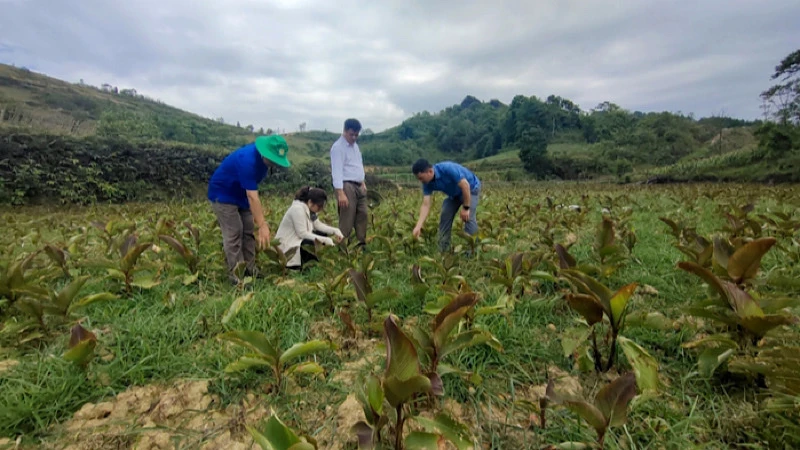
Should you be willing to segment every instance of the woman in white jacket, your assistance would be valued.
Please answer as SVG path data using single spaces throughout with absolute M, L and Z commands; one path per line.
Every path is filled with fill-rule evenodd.
M 325 235 L 333 235 L 337 243 L 342 240 L 343 236 L 339 229 L 326 225 L 317 219 L 317 215 L 324 207 L 327 201 L 327 195 L 324 190 L 307 186 L 296 192 L 295 199 L 283 217 L 275 236 L 280 241 L 279 248 L 285 253 L 294 248 L 298 249 L 293 257 L 287 262 L 287 268 L 299 269 L 307 262 L 311 260 L 317 260 L 316 256 L 302 248 L 303 244 L 313 245 L 315 241 L 330 246 L 335 245 L 333 239 Z

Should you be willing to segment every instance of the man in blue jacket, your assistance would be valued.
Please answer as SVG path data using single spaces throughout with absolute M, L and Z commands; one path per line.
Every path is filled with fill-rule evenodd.
M 464 231 L 470 235 L 474 235 L 478 230 L 476 215 L 480 192 L 481 184 L 478 178 L 470 171 L 457 163 L 446 161 L 435 164 L 432 167 L 426 159 L 418 159 L 412 167 L 412 171 L 418 180 L 422 183 L 423 193 L 423 199 L 417 223 L 413 231 L 413 237 L 418 238 L 424 223 L 428 216 L 431 204 L 431 194 L 435 191 L 441 191 L 448 196 L 443 202 L 440 217 L 438 234 L 439 250 L 444 252 L 450 249 L 451 231 L 456 212 L 464 223 Z
M 255 260 L 256 242 L 260 250 L 270 245 L 270 230 L 264 216 L 264 210 L 258 195 L 258 185 L 267 175 L 270 169 L 277 166 L 289 167 L 290 163 L 287 158 L 288 146 L 284 138 L 278 135 L 258 136 L 254 142 L 240 148 L 225 157 L 210 179 L 208 190 L 208 196 L 219 223 L 223 238 L 223 247 L 231 282 L 237 285 L 239 281 L 232 271 L 240 263 L 245 261 L 248 275 L 255 275 Z

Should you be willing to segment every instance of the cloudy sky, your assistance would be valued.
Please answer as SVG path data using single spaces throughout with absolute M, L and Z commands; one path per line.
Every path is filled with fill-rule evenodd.
M 495 98 L 508 104 L 516 94 L 543 97 L 554 94 L 569 98 L 587 110 L 607 99 L 629 110 L 693 112 L 697 117 L 720 114 L 749 119 L 760 117 L 759 93 L 768 87 L 774 66 L 784 57 L 800 47 L 800 0 L 616 0 L 518 0 L 514 1 L 398 0 L 373 1 L 283 0 L 0 0 L 0 62 L 26 67 L 67 81 L 133 87 L 143 94 L 207 117 L 223 117 L 229 122 L 292 130 L 305 121 L 308 129 L 339 130 L 344 119 L 353 116 L 376 132 L 395 125 L 418 111 L 437 112 L 471 94 L 485 101 Z

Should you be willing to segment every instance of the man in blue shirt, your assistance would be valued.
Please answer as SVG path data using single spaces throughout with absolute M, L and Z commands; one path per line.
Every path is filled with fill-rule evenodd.
M 258 185 L 266 176 L 270 168 L 291 166 L 287 158 L 288 146 L 284 138 L 278 135 L 258 136 L 254 142 L 240 148 L 225 157 L 210 179 L 207 196 L 217 217 L 223 237 L 223 246 L 231 282 L 237 285 L 239 281 L 233 272 L 238 263 L 245 262 L 248 275 L 255 275 L 255 260 L 256 242 L 261 250 L 270 245 L 270 229 L 265 219 L 262 205 L 258 195 Z
M 456 163 L 448 161 L 438 163 L 431 166 L 427 160 L 419 159 L 412 167 L 412 171 L 418 180 L 422 183 L 423 193 L 423 199 L 418 220 L 413 232 L 413 237 L 418 238 L 424 223 L 428 216 L 431 204 L 431 194 L 435 191 L 441 191 L 448 196 L 443 202 L 440 217 L 438 237 L 440 251 L 444 252 L 450 249 L 451 231 L 454 218 L 457 212 L 464 224 L 464 231 L 470 235 L 474 235 L 478 230 L 476 216 L 481 184 L 478 178 L 471 171 Z

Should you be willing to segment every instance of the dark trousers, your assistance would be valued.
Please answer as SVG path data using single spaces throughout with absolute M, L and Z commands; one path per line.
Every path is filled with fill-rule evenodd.
M 300 265 L 290 266 L 286 267 L 293 270 L 301 270 L 308 262 L 313 261 L 319 261 L 319 258 L 313 253 L 302 247 L 316 248 L 314 241 L 308 239 L 304 239 L 301 244 L 300 248 L 298 249 L 299 253 L 300 251 L 301 261 Z M 314 233 L 321 236 L 325 236 L 324 234 L 315 230 Z

